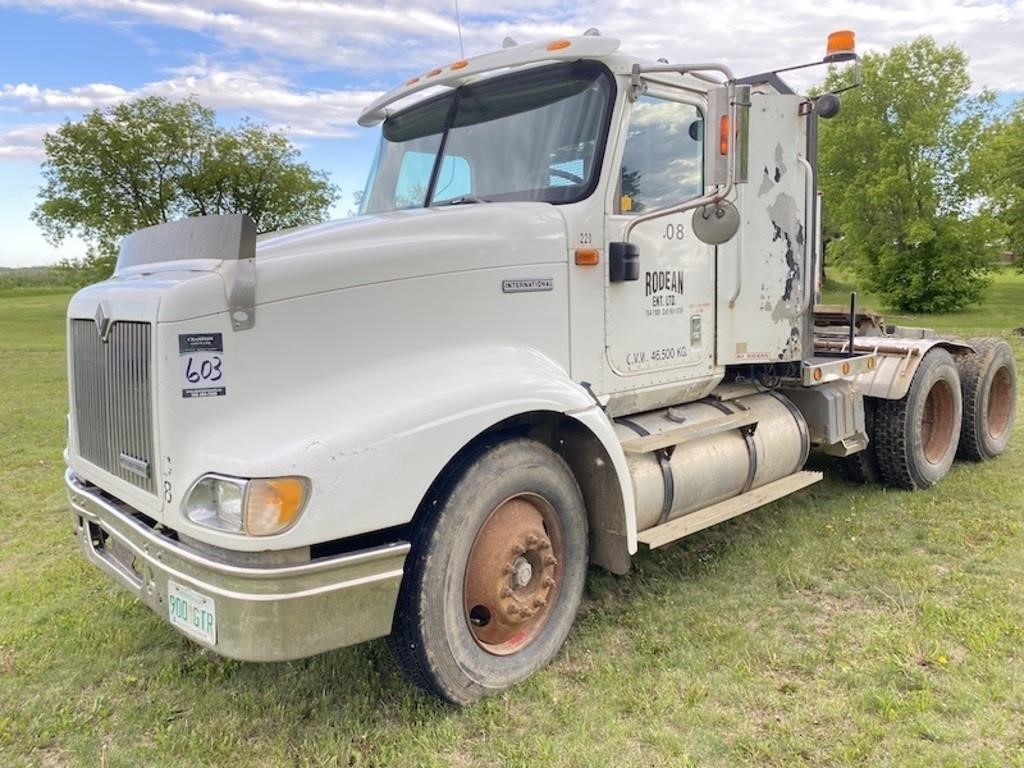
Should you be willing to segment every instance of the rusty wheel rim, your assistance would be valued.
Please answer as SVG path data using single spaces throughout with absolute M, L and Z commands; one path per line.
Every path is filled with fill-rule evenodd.
M 986 417 L 986 429 L 991 438 L 998 439 L 1005 433 L 1009 425 L 1012 413 L 1013 403 L 1011 381 L 1009 371 L 1004 365 L 995 373 L 989 392 Z
M 939 464 L 947 454 L 953 437 L 955 401 L 951 387 L 944 381 L 939 381 L 931 388 L 925 401 L 921 432 L 923 452 L 927 461 L 932 464 Z
M 494 508 L 477 531 L 465 570 L 463 590 L 465 616 L 471 635 L 479 647 L 495 655 L 509 655 L 528 645 L 546 625 L 557 597 L 562 574 L 563 537 L 557 514 L 549 502 L 537 494 L 520 494 L 504 500 Z

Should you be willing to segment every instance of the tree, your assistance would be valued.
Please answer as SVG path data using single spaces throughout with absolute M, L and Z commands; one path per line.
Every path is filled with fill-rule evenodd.
M 999 222 L 999 232 L 1003 235 L 1006 248 L 1018 256 L 1018 268 L 1024 271 L 1024 100 L 1019 100 L 1009 115 L 995 123 L 986 134 L 974 165 L 977 187 L 985 199 L 984 208 Z
M 931 38 L 923 37 L 880 54 L 868 54 L 862 58 L 863 85 L 844 94 L 843 111 L 834 120 L 822 121 L 819 160 L 827 228 L 840 235 L 828 245 L 831 256 L 853 268 L 869 290 L 877 291 L 894 308 L 917 312 L 951 311 L 978 301 L 989 281 L 995 245 L 989 236 L 987 217 L 977 214 L 969 160 L 976 150 L 994 99 L 988 92 L 971 98 L 966 56 L 954 45 L 939 47 Z M 825 91 L 841 85 L 845 75 L 832 70 L 825 79 Z
M 216 126 L 215 113 L 192 99 L 174 103 L 159 97 L 147 97 L 88 113 L 80 122 L 67 122 L 44 138 L 45 158 L 40 202 L 31 215 L 49 241 L 56 245 L 73 233 L 89 242 L 89 252 L 83 260 L 63 263 L 64 268 L 78 271 L 86 282 L 108 276 L 112 270 L 120 238 L 137 229 L 188 216 L 246 212 L 254 220 L 260 233 L 324 220 L 338 192 L 326 175 L 299 161 L 299 153 L 283 135 L 248 120 L 230 131 Z

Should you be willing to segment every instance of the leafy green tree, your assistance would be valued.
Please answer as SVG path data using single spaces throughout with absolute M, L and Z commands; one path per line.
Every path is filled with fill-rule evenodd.
M 299 160 L 299 153 L 283 135 L 248 120 L 230 131 L 216 126 L 215 113 L 192 99 L 174 103 L 159 97 L 147 97 L 89 113 L 79 122 L 67 122 L 43 139 L 47 158 L 43 166 L 44 184 L 32 217 L 52 244 L 58 244 L 73 233 L 90 243 L 85 259 L 63 262 L 63 268 L 76 273 L 79 282 L 91 282 L 111 274 L 120 238 L 138 229 L 187 216 L 246 212 L 253 219 L 260 233 L 324 220 L 339 191 L 322 171 L 315 171 Z
M 998 223 L 1006 248 L 1017 255 L 1019 269 L 1024 271 L 1024 100 L 1019 100 L 1006 118 L 996 122 L 986 134 L 974 164 L 978 189 L 985 201 L 984 208 Z
M 844 94 L 841 115 L 820 125 L 820 180 L 824 194 L 825 228 L 840 234 L 827 248 L 836 261 L 852 267 L 869 290 L 877 291 L 894 308 L 917 312 L 951 311 L 980 300 L 989 282 L 995 244 L 990 240 L 987 217 L 978 214 L 969 166 L 991 111 L 992 94 L 970 97 L 966 55 L 954 45 L 939 47 L 932 38 L 922 37 L 882 54 L 868 54 L 862 58 L 863 85 Z M 844 74 L 831 70 L 823 87 L 829 91 L 844 82 Z

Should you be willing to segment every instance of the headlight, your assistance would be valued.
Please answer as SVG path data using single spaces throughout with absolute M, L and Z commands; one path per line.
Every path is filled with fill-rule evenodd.
M 184 511 L 187 517 L 198 524 L 227 532 L 263 536 L 279 533 L 290 527 L 299 517 L 309 495 L 309 480 L 299 477 L 288 477 L 253 479 L 244 479 L 211 474 L 203 476 L 192 487 L 186 497 Z

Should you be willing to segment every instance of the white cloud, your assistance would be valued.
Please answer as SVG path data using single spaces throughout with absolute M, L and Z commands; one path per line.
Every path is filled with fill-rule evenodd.
M 170 78 L 151 82 L 131 91 L 106 83 L 94 83 L 65 90 L 44 88 L 31 84 L 8 84 L 0 88 L 0 107 L 23 112 L 49 112 L 84 111 L 111 106 L 122 101 L 143 96 L 156 95 L 173 100 L 195 96 L 203 104 L 218 110 L 238 111 L 266 121 L 294 136 L 319 137 L 346 137 L 352 134 L 358 113 L 377 95 L 377 91 L 349 90 L 300 90 L 283 77 L 268 74 L 255 68 L 228 69 L 199 60 L 196 64 L 173 71 Z M 18 138 L 23 148 L 29 148 L 33 135 L 13 129 L 0 134 Z M 41 157 L 41 132 L 35 135 L 37 154 Z M 0 159 L 17 155 L 13 152 L 6 153 L 0 147 Z
M 44 135 L 56 129 L 59 125 L 48 123 L 39 123 L 0 128 L 0 160 L 31 161 L 42 161 L 45 156 L 42 143 Z
M 592 25 L 623 40 L 625 50 L 645 56 L 666 56 L 675 61 L 706 59 L 727 62 L 735 71 L 750 73 L 822 56 L 825 34 L 834 28 L 853 27 L 864 49 L 885 49 L 925 33 L 959 45 L 971 56 L 974 83 L 1004 90 L 1024 91 L 1024 53 L 1017 42 L 1024 38 L 1024 17 L 1019 0 L 818 0 L 814 3 L 781 0 L 769 6 L 750 0 L 713 5 L 692 0 L 648 4 L 640 11 L 630 4 L 603 0 L 572 4 L 543 0 L 460 0 L 467 56 L 495 49 L 506 34 L 525 41 L 579 32 Z M 342 68 L 347 72 L 403 74 L 420 72 L 458 56 L 458 34 L 451 0 L 382 0 L 378 2 L 331 2 L 321 0 L 0 0 L 0 4 L 80 16 L 154 23 L 214 36 L 226 50 L 247 50 L 275 58 L 297 60 L 319 68 Z
M 5 84 L 0 91 L 0 103 L 14 103 L 19 105 L 24 112 L 44 112 L 74 110 L 85 110 L 113 105 L 123 100 L 128 96 L 128 92 L 118 86 L 110 84 L 92 84 L 84 86 L 74 87 L 68 90 L 45 89 L 35 85 L 23 83 L 15 85 Z

